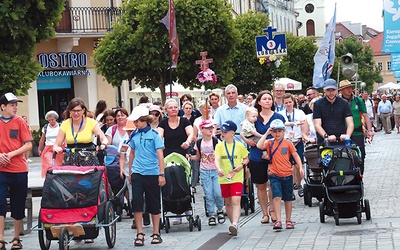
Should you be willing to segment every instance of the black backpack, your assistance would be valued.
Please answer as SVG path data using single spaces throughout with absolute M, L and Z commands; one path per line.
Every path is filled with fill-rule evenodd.
M 182 165 L 174 163 L 173 165 L 165 168 L 166 185 L 162 187 L 163 206 L 165 211 L 174 213 L 179 214 L 191 209 L 191 194 L 187 176 L 184 168 Z

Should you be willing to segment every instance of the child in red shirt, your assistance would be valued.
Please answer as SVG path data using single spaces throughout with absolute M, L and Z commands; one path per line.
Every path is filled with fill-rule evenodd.
M 270 164 L 269 167 L 269 178 L 272 191 L 273 200 L 272 201 L 272 206 L 277 215 L 277 221 L 274 223 L 273 230 L 282 230 L 281 213 L 281 200 L 284 200 L 286 220 L 286 229 L 294 229 L 294 223 L 291 219 L 292 207 L 293 181 L 293 172 L 292 165 L 290 161 L 290 155 L 294 158 L 302 178 L 304 177 L 304 173 L 301 160 L 293 144 L 288 140 L 284 139 L 285 126 L 281 120 L 276 119 L 271 122 L 270 127 L 257 144 L 257 147 L 268 152 Z M 266 137 L 271 133 L 274 139 L 266 140 Z

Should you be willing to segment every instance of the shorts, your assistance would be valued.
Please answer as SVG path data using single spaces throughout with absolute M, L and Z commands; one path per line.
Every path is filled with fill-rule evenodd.
M 132 185 L 132 208 L 133 212 L 143 212 L 144 202 L 146 202 L 146 212 L 153 214 L 160 214 L 161 208 L 161 202 L 160 187 L 158 184 L 158 175 L 143 175 L 135 173 L 132 173 L 131 177 Z M 145 200 L 143 195 L 147 198 Z
M 251 176 L 251 179 L 254 184 L 263 184 L 267 182 L 268 180 L 268 163 L 266 162 L 258 162 L 250 160 L 248 164 Z
M 7 208 L 7 199 L 6 201 L 8 190 L 9 190 L 10 197 L 10 201 L 11 217 L 17 220 L 22 220 L 25 216 L 25 205 L 27 194 L 28 186 L 28 172 L 20 173 L 12 173 L 0 172 L 0 216 L 6 216 Z
M 302 163 L 304 163 L 304 144 L 301 140 L 295 147 L 300 158 Z M 296 164 L 295 160 L 294 160 L 293 156 L 290 156 L 290 161 L 292 165 Z
M 269 174 L 270 185 L 272 192 L 272 198 L 279 197 L 280 197 L 285 201 L 292 201 L 293 189 L 293 177 L 292 175 L 285 177 L 279 177 L 273 174 L 271 174 L 270 176 Z
M 237 182 L 229 184 L 221 184 L 221 194 L 223 198 L 228 198 L 234 196 L 242 196 L 243 183 Z

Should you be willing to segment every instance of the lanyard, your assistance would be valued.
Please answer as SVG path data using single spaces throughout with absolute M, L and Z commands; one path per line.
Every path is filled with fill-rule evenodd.
M 83 123 L 84 118 L 81 119 L 83 120 L 81 120 L 79 128 L 76 134 L 74 134 L 74 130 L 72 118 L 71 121 L 71 132 L 74 140 L 75 148 L 77 145 L 77 139 L 76 139 L 80 130 L 81 130 Z
M 271 153 L 270 156 L 270 163 L 272 163 L 272 160 L 273 156 L 276 152 L 279 147 L 284 139 L 281 139 L 274 151 L 272 153 L 272 148 L 274 144 L 275 140 L 273 140 L 271 145 L 270 148 Z
M 275 102 L 276 110 L 278 112 L 284 109 L 284 104 L 282 103 L 279 107 Z
M 286 109 L 286 115 L 288 119 L 289 122 L 294 122 L 295 121 L 294 116 L 295 118 L 295 109 L 293 109 L 292 114 L 292 118 L 288 113 Z M 293 124 L 291 127 L 293 131 Z
M 234 163 L 234 156 L 235 146 L 236 144 L 235 139 L 233 143 L 232 153 L 230 156 L 226 143 L 226 141 L 224 141 L 224 144 L 228 159 L 230 160 L 232 168 L 233 169 L 235 168 Z

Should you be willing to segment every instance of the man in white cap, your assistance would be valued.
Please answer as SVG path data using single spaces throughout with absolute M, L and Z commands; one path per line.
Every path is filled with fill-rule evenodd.
M 27 124 L 22 118 L 16 115 L 18 108 L 18 102 L 23 102 L 11 93 L 6 93 L 0 97 L 1 116 L 0 129 L 0 183 L 2 184 L 0 187 L 0 249 L 5 249 L 4 230 L 6 211 L 7 213 L 7 203 L 6 198 L 8 191 L 10 196 L 11 212 L 11 216 L 14 220 L 14 236 L 11 242 L 14 249 L 22 249 L 22 245 L 19 236 L 22 223 L 25 216 L 25 204 L 28 187 L 28 166 L 23 154 L 32 149 L 32 136 Z
M 327 79 L 324 83 L 323 87 L 325 96 L 316 101 L 314 105 L 313 118 L 314 124 L 318 139 L 318 144 L 322 144 L 325 137 L 332 144 L 338 144 L 336 143 L 344 144 L 345 137 L 350 137 L 354 129 L 353 117 L 348 103 L 344 99 L 337 97 L 337 91 L 338 87 L 336 81 L 332 79 Z

